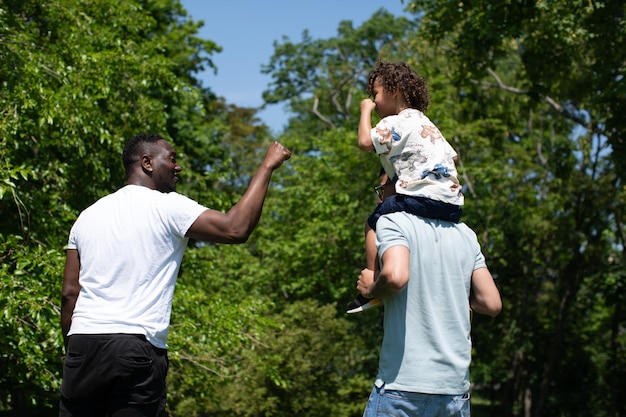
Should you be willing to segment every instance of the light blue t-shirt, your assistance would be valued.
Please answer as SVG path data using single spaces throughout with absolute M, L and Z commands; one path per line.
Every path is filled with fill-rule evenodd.
M 410 277 L 407 286 L 396 295 L 384 300 L 384 337 L 381 351 L 376 386 L 384 384 L 386 389 L 435 394 L 455 395 L 467 392 L 469 388 L 469 369 L 471 354 L 469 299 L 472 271 L 487 266 L 475 233 L 463 223 L 457 224 L 441 220 L 424 218 L 402 212 L 381 216 L 376 231 L 378 252 L 381 258 L 386 250 L 394 246 L 403 246 L 410 249 Z

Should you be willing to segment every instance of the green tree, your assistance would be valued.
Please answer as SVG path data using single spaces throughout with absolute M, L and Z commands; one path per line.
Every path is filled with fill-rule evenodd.
M 309 154 L 299 152 L 274 176 L 275 187 L 270 191 L 260 223 L 247 244 L 242 246 L 208 245 L 187 253 L 183 261 L 183 274 L 178 287 L 172 321 L 175 329 L 187 326 L 187 330 L 173 330 L 170 341 L 173 353 L 186 349 L 186 338 L 203 338 L 195 346 L 205 354 L 191 357 L 178 357 L 176 377 L 188 383 L 170 382 L 171 400 L 174 415 L 191 415 L 190 410 L 211 415 L 277 415 L 301 414 L 305 403 L 308 415 L 356 416 L 362 413 L 376 365 L 376 350 L 364 345 L 365 336 L 360 336 L 354 324 L 359 323 L 380 338 L 379 314 L 364 315 L 357 321 L 344 318 L 344 306 L 355 294 L 355 282 L 363 262 L 363 228 L 365 216 L 376 200 L 366 176 L 355 177 L 353 172 L 370 172 L 372 183 L 377 177 L 376 161 L 365 157 L 356 150 L 356 132 L 333 131 L 314 138 L 284 138 L 285 143 L 297 146 L 297 140 L 314 140 L 318 152 Z M 226 330 L 242 335 L 254 334 L 248 341 L 223 348 L 225 334 L 214 331 L 216 311 L 231 308 L 237 311 L 238 324 Z M 341 400 L 329 400 L 330 393 L 341 393 Z M 198 365 L 212 370 L 210 374 L 198 372 Z M 178 395 L 176 384 L 188 390 L 183 395 Z M 190 330 L 189 321 L 199 330 L 197 335 Z M 196 279 L 188 280 L 187 271 L 192 271 Z M 345 170 L 348 160 L 355 169 Z M 300 349 L 306 349 L 306 355 L 295 354 Z M 363 192 L 372 198 L 362 198 Z M 324 369 L 328 374 L 321 378 Z M 207 301 L 196 302 L 201 297 Z
M 376 201 L 370 187 L 377 182 L 379 161 L 356 148 L 357 103 L 365 96 L 365 77 L 377 58 L 406 61 L 426 76 L 434 99 L 428 114 L 460 154 L 459 168 L 467 197 L 464 220 L 478 232 L 490 266 L 501 286 L 506 310 L 495 320 L 473 317 L 474 360 L 472 366 L 476 415 L 593 415 L 611 417 L 625 413 L 618 396 L 624 389 L 624 251 L 623 210 L 626 193 L 620 173 L 623 95 L 623 7 L 617 2 L 567 5 L 563 2 L 517 4 L 485 2 L 456 5 L 434 1 L 409 3 L 418 13 L 414 22 L 379 11 L 360 27 L 342 21 L 336 37 L 319 41 L 304 33 L 301 44 L 282 39 L 265 70 L 274 79 L 264 97 L 268 103 L 287 103 L 294 116 L 281 139 L 295 154 L 275 176 L 259 227 L 246 245 L 209 245 L 192 242 L 184 258 L 172 318 L 169 410 L 172 415 L 360 415 L 375 373 L 381 336 L 380 311 L 347 318 L 343 312 L 363 263 L 363 223 Z M 236 108 L 200 86 L 194 76 L 220 48 L 195 36 L 200 23 L 189 21 L 178 1 L 119 2 L 64 0 L 62 8 L 50 3 L 4 1 L 0 6 L 0 113 L 0 289 L 3 318 L 0 333 L 6 342 L 0 350 L 0 410 L 19 415 L 52 413 L 57 400 L 62 352 L 57 307 L 65 242 L 70 225 L 81 209 L 124 183 L 119 157 L 123 141 L 141 130 L 165 133 L 179 150 L 185 170 L 179 191 L 215 209 L 226 210 L 239 198 L 271 138 L 253 109 Z
M 421 27 L 422 34 L 436 41 L 443 39 L 451 40 L 448 52 L 454 63 L 456 79 L 482 79 L 487 74 L 492 74 L 491 83 L 509 93 L 523 94 L 534 100 L 548 104 L 552 111 L 580 125 L 591 132 L 605 136 L 614 150 L 613 158 L 623 179 L 626 168 L 624 158 L 626 123 L 621 115 L 626 105 L 626 87 L 624 82 L 626 54 L 626 5 L 620 0 L 598 1 L 564 0 L 514 2 L 502 1 L 483 1 L 457 3 L 434 0 L 412 0 L 409 4 L 414 10 L 424 14 Z M 519 56 L 521 75 L 517 84 L 500 84 L 493 65 L 512 54 Z
M 472 121 L 492 129 L 484 131 L 486 141 L 480 148 L 480 155 L 465 154 L 464 161 L 469 170 L 482 173 L 471 185 L 481 212 L 477 220 L 484 224 L 486 246 L 496 273 L 501 276 L 506 303 L 502 331 L 499 350 L 510 357 L 499 367 L 501 415 L 623 415 L 618 392 L 623 392 L 622 376 L 625 342 L 616 330 L 625 324 L 619 298 L 604 296 L 610 288 L 623 286 L 624 241 L 622 212 L 624 207 L 623 118 L 619 117 L 624 107 L 624 2 L 497 2 L 449 3 L 437 1 L 413 1 L 409 4 L 422 15 L 421 33 L 449 55 L 450 81 L 458 88 L 469 112 L 459 115 L 460 125 Z
M 0 410 L 9 409 L 16 415 L 26 415 L 29 409 L 40 415 L 57 404 L 62 354 L 58 307 L 64 255 L 63 250 L 71 224 L 78 212 L 100 196 L 113 190 L 124 183 L 120 157 L 124 141 L 139 131 L 159 132 L 183 141 L 179 133 L 190 135 L 194 132 L 182 128 L 188 117 L 202 123 L 200 115 L 210 94 L 202 91 L 191 74 L 205 66 L 213 67 L 209 55 L 219 50 L 215 44 L 195 37 L 199 24 L 185 18 L 185 13 L 178 2 L 166 0 L 146 2 L 83 1 L 66 0 L 61 3 L 7 0 L 0 3 L 0 78 L 3 84 L 0 95 L 0 288 L 3 317 L 0 333 L 5 342 L 0 350 Z
M 554 47 L 557 60 L 572 58 L 568 68 L 587 68 L 591 61 L 607 85 L 582 82 L 590 72 L 552 72 L 538 82 L 538 75 L 549 72 L 551 60 L 527 60 L 529 47 L 520 48 L 520 40 L 502 35 L 499 11 L 515 19 L 516 11 L 492 2 L 473 3 L 474 8 L 434 2 L 413 2 L 421 31 L 408 31 L 396 40 L 401 47 L 388 56 L 383 48 L 370 56 L 406 61 L 427 76 L 434 99 L 428 114 L 460 153 L 459 167 L 468 196 L 464 220 L 478 232 L 491 269 L 499 279 L 505 301 L 505 313 L 495 321 L 477 317 L 474 322 L 475 355 L 472 369 L 477 395 L 491 400 L 497 415 L 620 415 L 618 379 L 624 362 L 624 341 L 618 330 L 623 327 L 622 310 L 612 288 L 623 286 L 624 238 L 622 219 L 624 188 L 614 164 L 619 151 L 615 144 L 621 130 L 609 122 L 623 97 L 623 68 L 611 57 L 602 58 L 613 49 L 598 47 L 600 34 L 589 35 L 595 58 L 585 57 L 586 44 L 578 44 L 578 54 L 562 54 L 555 44 L 536 42 L 548 56 Z M 326 76 L 308 85 L 309 72 L 298 69 L 313 67 L 316 59 L 275 68 L 274 78 L 285 84 L 268 92 L 267 99 L 284 90 L 291 103 L 316 103 L 315 98 L 330 93 L 316 92 L 314 87 L 331 85 Z M 574 12 L 566 15 L 564 2 L 556 2 L 563 13 L 549 11 L 550 20 L 531 22 L 535 30 L 526 36 L 542 38 L 540 29 L 561 25 L 556 16 L 570 15 L 569 27 L 582 26 L 587 22 Z M 305 37 L 302 45 L 285 44 L 271 60 L 287 64 L 290 55 L 316 44 L 317 62 L 331 42 L 314 41 Z M 297 114 L 287 132 L 303 132 L 300 122 L 314 119 L 310 106 L 290 106 Z M 324 147 L 311 138 L 304 146 L 312 156 L 327 157 Z M 622 46 L 623 32 L 619 25 L 610 42 Z M 620 21 L 622 13 L 614 13 L 610 25 Z M 356 75 L 348 85 L 363 85 Z M 316 123 L 317 129 L 327 129 L 334 125 Z M 615 12 L 615 5 L 606 4 L 607 9 Z M 602 100 L 592 97 L 601 90 Z M 347 170 L 355 169 L 348 158 Z
M 394 56 L 402 46 L 405 34 L 411 31 L 415 23 L 405 17 L 397 17 L 383 9 L 381 9 L 359 27 L 354 27 L 352 22 L 348 20 L 340 22 L 336 36 L 328 39 L 313 39 L 305 29 L 300 43 L 294 43 L 286 36 L 279 42 L 274 43 L 275 50 L 267 65 L 263 66 L 262 72 L 270 75 L 272 79 L 268 90 L 263 93 L 264 101 L 269 104 L 281 102 L 286 104 L 290 112 L 297 115 L 290 120 L 289 129 L 292 133 L 297 129 L 310 134 L 342 126 L 350 122 L 356 127 L 354 107 L 363 95 L 367 75 L 379 56 Z

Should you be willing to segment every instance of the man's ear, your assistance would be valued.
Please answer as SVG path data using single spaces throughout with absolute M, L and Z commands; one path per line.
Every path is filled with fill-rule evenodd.
M 152 172 L 153 171 L 152 162 L 152 158 L 147 155 L 143 155 L 141 159 L 141 165 L 144 171 L 148 172 Z

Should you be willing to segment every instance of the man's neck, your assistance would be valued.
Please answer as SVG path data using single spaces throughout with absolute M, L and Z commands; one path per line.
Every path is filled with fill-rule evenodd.
M 131 177 L 127 179 L 126 184 L 129 185 L 134 185 L 146 187 L 153 190 L 156 189 L 152 181 L 148 178 L 148 179 L 136 177 L 131 176 Z

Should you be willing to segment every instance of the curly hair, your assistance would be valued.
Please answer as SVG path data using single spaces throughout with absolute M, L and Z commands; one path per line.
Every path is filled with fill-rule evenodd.
M 140 133 L 126 142 L 122 154 L 122 159 L 127 178 L 131 170 L 132 165 L 141 158 L 141 152 L 143 152 L 145 144 L 152 144 L 164 139 L 159 135 L 149 135 L 144 133 Z
M 403 62 L 398 63 L 385 62 L 378 60 L 375 67 L 369 75 L 368 82 L 368 95 L 373 96 L 374 83 L 378 80 L 383 87 L 385 91 L 392 94 L 398 92 L 402 94 L 409 107 L 425 112 L 431 100 L 426 85 L 426 80 L 417 74 L 410 66 Z

